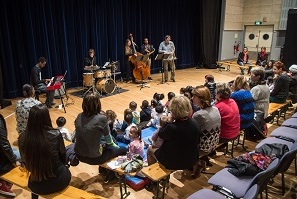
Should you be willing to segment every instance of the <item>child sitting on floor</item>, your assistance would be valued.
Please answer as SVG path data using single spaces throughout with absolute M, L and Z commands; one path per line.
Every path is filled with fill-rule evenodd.
M 207 87 L 210 91 L 211 95 L 212 103 L 216 100 L 216 84 L 214 78 L 214 76 L 209 74 L 210 75 L 205 75 L 205 82 L 204 86 Z
M 155 157 L 154 153 L 163 143 L 163 139 L 162 139 L 158 136 L 159 130 L 165 126 L 169 120 L 169 117 L 165 115 L 162 115 L 160 118 L 160 125 L 158 129 L 153 133 L 152 137 L 148 139 L 151 143 L 152 144 L 148 147 L 147 156 L 147 160 L 149 166 L 157 161 Z
M 116 140 L 123 143 L 128 144 L 130 143 L 130 138 L 129 136 L 131 127 L 136 126 L 132 121 L 133 119 L 133 115 L 130 113 L 125 116 L 125 122 L 127 125 L 126 129 L 125 129 L 124 133 L 117 135 Z
M 108 122 L 109 126 L 111 135 L 115 138 L 116 138 L 117 134 L 117 130 L 115 129 L 119 128 L 120 124 L 120 122 L 118 121 L 116 113 L 112 110 L 108 110 L 106 111 L 106 115 Z
M 160 103 L 159 105 L 157 105 L 155 109 L 156 113 L 153 117 L 152 115 L 152 118 L 147 125 L 149 127 L 151 126 L 155 128 L 158 128 L 160 124 L 159 119 L 160 121 L 160 118 L 163 114 L 163 107 Z
M 128 146 L 128 158 L 130 158 L 135 154 L 139 154 L 143 159 L 144 157 L 144 141 L 142 141 L 141 136 L 141 129 L 136 126 L 132 126 L 130 129 L 130 131 L 129 136 L 131 141 L 129 145 Z
M 149 102 L 147 100 L 143 100 L 142 102 L 140 116 L 140 122 L 149 121 L 151 118 L 151 112 L 152 112 L 150 107 L 149 106 Z
M 133 101 L 129 103 L 129 107 L 132 111 L 132 114 L 135 121 L 135 124 L 139 124 L 140 122 L 140 114 L 138 110 L 137 112 L 137 103 Z
M 66 123 L 66 121 L 65 117 L 61 117 L 63 116 L 59 117 L 58 117 L 56 121 L 57 127 L 58 125 L 57 130 L 58 128 L 61 133 L 63 138 L 68 141 L 71 142 L 72 142 L 72 139 L 70 134 L 67 128 L 64 127 Z

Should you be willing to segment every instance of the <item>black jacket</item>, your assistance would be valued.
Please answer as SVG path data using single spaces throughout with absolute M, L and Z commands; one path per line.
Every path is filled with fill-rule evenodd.
M 147 108 L 142 109 L 140 113 L 140 122 L 147 121 L 149 121 L 151 118 L 151 110 L 148 106 Z
M 59 130 L 53 129 L 52 130 L 48 130 L 44 132 L 47 143 L 50 150 L 50 157 L 44 157 L 47 158 L 51 158 L 52 160 L 53 171 L 55 171 L 58 167 L 62 165 L 66 165 L 66 151 L 64 143 L 63 138 Z M 20 134 L 18 142 L 19 142 L 19 147 L 22 159 L 26 159 L 24 157 L 23 150 L 24 152 L 24 138 L 25 134 L 23 133 L 21 134 Z
M 15 164 L 16 160 L 16 156 L 13 152 L 10 144 L 7 138 L 7 131 L 5 121 L 2 115 L 0 115 L 0 153 L 4 154 L 7 158 L 12 164 Z
M 37 65 L 36 65 L 32 68 L 30 76 L 30 82 L 34 87 L 39 84 L 41 83 L 45 83 L 43 82 L 45 81 L 40 78 L 41 68 Z

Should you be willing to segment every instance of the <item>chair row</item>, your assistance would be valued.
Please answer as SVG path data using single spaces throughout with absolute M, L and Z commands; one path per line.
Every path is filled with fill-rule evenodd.
M 265 144 L 267 145 L 278 144 L 287 145 L 287 150 L 280 159 L 276 158 L 269 166 L 266 170 L 259 173 L 255 176 L 243 176 L 237 177 L 230 173 L 227 168 L 222 169 L 209 179 L 208 182 L 209 184 L 213 185 L 213 190 L 207 189 L 203 189 L 198 191 L 190 196 L 189 199 L 195 198 L 199 199 L 200 198 L 224 198 L 226 195 L 232 198 L 256 198 L 258 194 L 266 190 L 266 199 L 267 197 L 267 185 L 270 179 L 281 173 L 282 189 L 282 196 L 285 192 L 285 185 L 284 174 L 289 168 L 294 159 L 295 161 L 295 175 L 297 175 L 296 157 L 297 149 L 297 113 L 290 118 L 284 121 L 282 125 L 273 131 L 271 132 L 270 136 L 262 140 L 256 147 L 256 151 Z M 259 186 L 255 187 L 256 183 Z M 221 180 L 223 179 L 229 179 L 227 180 Z

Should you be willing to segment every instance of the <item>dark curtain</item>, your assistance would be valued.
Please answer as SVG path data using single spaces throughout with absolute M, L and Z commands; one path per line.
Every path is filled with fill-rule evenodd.
M 29 82 L 30 71 L 40 56 L 46 57 L 48 61 L 46 67 L 41 70 L 44 78 L 61 75 L 67 70 L 66 81 L 67 87 L 82 86 L 83 60 L 87 54 L 89 48 L 94 48 L 98 64 L 102 66 L 107 60 L 119 61 L 121 73 L 124 77 L 124 45 L 129 33 L 133 33 L 136 44 L 140 47 L 145 36 L 157 50 L 165 35 L 170 34 L 176 47 L 177 69 L 192 67 L 203 61 L 210 62 L 217 60 L 219 40 L 219 33 L 220 26 L 219 22 L 221 0 L 196 1 L 192 0 L 181 1 L 175 0 L 167 0 L 161 1 L 153 0 L 149 1 L 129 0 L 122 1 L 118 0 L 30 0 L 26 1 L 18 0 L 0 0 L 0 59 L 3 71 L 4 93 L 5 97 L 10 98 L 21 96 L 22 85 Z M 153 60 L 151 73 L 159 72 L 161 63 Z
M 296 38 L 297 32 L 297 10 L 295 9 L 290 9 L 288 12 L 288 16 L 286 33 L 284 49 L 283 56 L 283 61 L 287 69 L 293 64 L 297 64 L 297 53 L 296 49 L 297 43 L 297 36 Z
M 201 65 L 206 68 L 211 68 L 216 67 L 216 61 L 218 60 L 219 42 L 220 29 L 221 15 L 220 16 L 221 11 L 222 1 L 220 0 L 213 0 L 211 1 L 200 1 L 200 6 L 199 4 L 200 9 L 199 14 L 200 12 L 200 27 L 199 31 L 197 35 L 200 35 L 201 43 L 201 47 L 200 51 L 202 58 L 202 63 Z

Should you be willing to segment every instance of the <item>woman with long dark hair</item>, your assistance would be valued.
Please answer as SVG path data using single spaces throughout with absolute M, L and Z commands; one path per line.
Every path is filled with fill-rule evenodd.
M 38 198 L 38 194 L 50 194 L 61 190 L 67 187 L 71 179 L 71 174 L 66 164 L 66 152 L 64 142 L 60 132 L 52 127 L 51 119 L 47 107 L 41 104 L 33 106 L 30 110 L 26 131 L 19 136 L 19 145 L 22 159 L 28 172 L 30 172 L 28 186 L 32 191 L 32 198 Z

